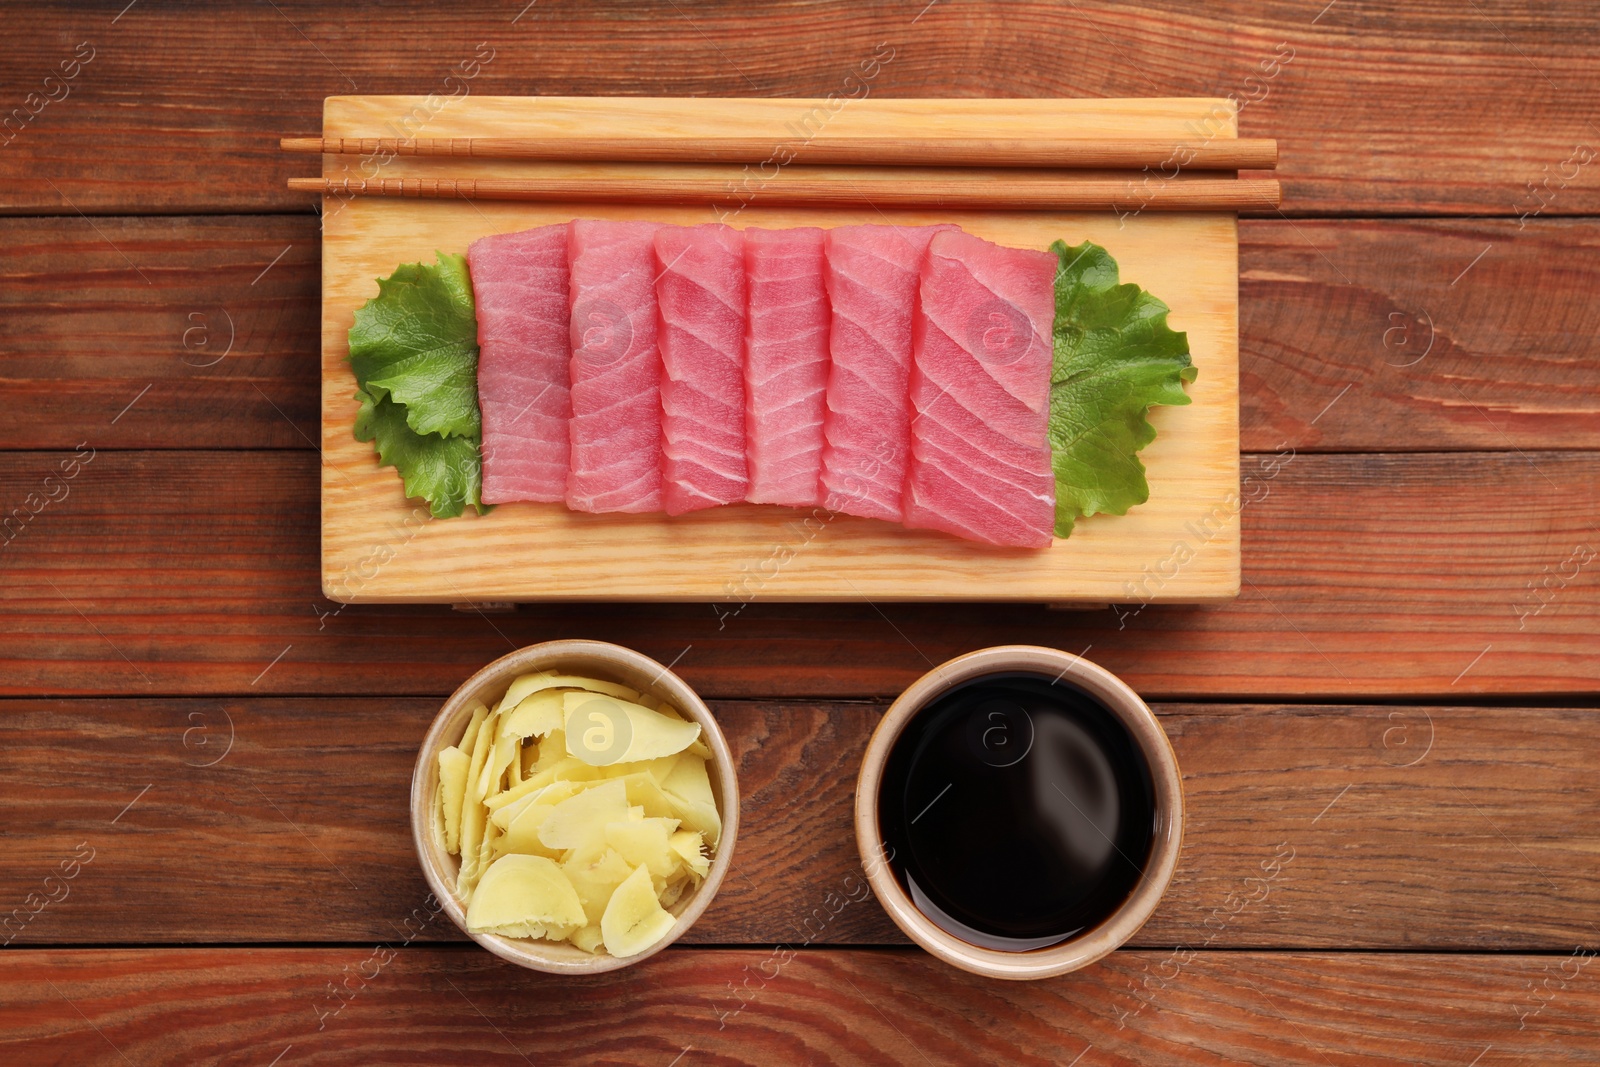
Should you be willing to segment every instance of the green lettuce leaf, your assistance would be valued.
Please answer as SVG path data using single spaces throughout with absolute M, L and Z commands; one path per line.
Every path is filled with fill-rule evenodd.
M 380 293 L 357 312 L 349 336 L 351 365 L 360 387 L 354 398 L 360 404 L 353 432 L 358 440 L 375 442 L 381 465 L 394 466 L 401 475 L 407 496 L 426 498 L 434 517 L 455 517 L 470 503 L 480 514 L 490 509 L 481 503 L 481 421 L 477 398 L 477 330 L 474 300 L 465 257 L 440 253 L 435 264 L 406 264 L 378 282 Z
M 1169 329 L 1166 305 L 1134 284 L 1120 284 L 1117 264 L 1106 250 L 1087 241 L 1073 248 L 1058 240 L 1050 247 L 1061 262 L 1056 277 L 1056 308 L 1048 433 L 1057 485 L 1056 537 L 1070 536 L 1076 519 L 1100 513 L 1121 514 L 1148 499 L 1149 487 L 1137 453 L 1157 436 L 1145 415 L 1155 404 L 1182 405 L 1192 402 L 1182 386 L 1196 379 L 1186 335 Z
M 390 396 L 403 407 L 407 424 L 418 434 L 436 433 L 448 437 L 477 437 L 482 431 L 477 395 L 478 344 L 474 300 L 465 256 L 437 253 L 437 264 L 401 264 L 389 278 L 379 280 L 379 295 L 357 311 L 349 336 L 350 362 L 360 386 L 375 401 Z
M 357 440 L 375 442 L 381 465 L 394 466 L 401 474 L 407 496 L 427 499 L 433 517 L 446 518 L 459 516 L 469 503 L 481 513 L 489 509 L 480 503 L 481 477 L 478 444 L 474 439 L 463 437 L 443 437 L 436 434 L 418 435 L 408 424 L 405 408 L 388 396 L 374 397 L 365 391 L 358 391 L 354 397 L 360 404 L 354 429 Z

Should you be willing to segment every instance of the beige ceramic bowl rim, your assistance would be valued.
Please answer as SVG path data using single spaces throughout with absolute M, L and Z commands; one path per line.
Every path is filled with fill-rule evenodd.
M 943 961 L 973 973 L 1003 979 L 1038 979 L 1066 973 L 1098 960 L 1129 940 L 1153 913 L 1176 868 L 1183 830 L 1183 804 L 1180 773 L 1175 755 L 1160 723 L 1141 698 L 1115 675 L 1080 656 L 1041 646 L 1011 645 L 986 648 L 947 661 L 916 681 L 893 703 L 871 737 L 858 777 L 855 801 L 855 825 L 859 854 L 871 887 L 894 922 L 912 940 Z M 1156 829 L 1148 865 L 1130 897 L 1106 921 L 1060 944 L 1023 953 L 986 949 L 956 938 L 931 922 L 916 908 L 884 861 L 878 813 L 878 795 L 885 761 L 893 744 L 915 714 L 947 689 L 980 675 L 1001 671 L 1025 671 L 1059 677 L 1090 693 L 1112 710 L 1127 728 L 1150 764 L 1156 803 Z
M 422 742 L 412 778 L 411 815 L 413 841 L 423 874 L 437 902 L 464 934 L 495 955 L 525 968 L 559 974 L 597 974 L 640 963 L 682 937 L 709 905 L 731 865 L 739 823 L 739 796 L 734 760 L 719 725 L 699 696 L 668 668 L 641 653 L 618 645 L 595 640 L 567 639 L 526 646 L 493 661 L 465 681 L 443 705 Z M 636 956 L 617 958 L 604 953 L 591 955 L 571 945 L 474 933 L 466 929 L 465 908 L 434 844 L 429 803 L 437 783 L 437 753 L 452 742 L 477 699 L 491 705 L 516 675 L 553 666 L 586 662 L 608 679 L 631 685 L 629 678 L 655 679 L 646 686 L 702 726 L 702 738 L 712 752 L 713 780 L 722 819 L 722 833 L 705 880 L 673 908 L 677 920 L 666 938 Z M 493 699 L 483 699 L 484 692 L 495 693 Z

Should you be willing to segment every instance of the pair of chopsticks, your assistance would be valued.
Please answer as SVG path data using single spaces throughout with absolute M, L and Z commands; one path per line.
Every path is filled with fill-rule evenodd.
M 1272 139 L 1218 139 L 1182 143 L 1149 139 L 1005 138 L 936 139 L 832 136 L 815 138 L 792 149 L 793 166 L 769 182 L 757 179 L 750 201 L 765 206 L 809 205 L 976 208 L 1027 210 L 1222 211 L 1273 209 L 1281 203 L 1280 185 L 1276 179 L 1190 178 L 1184 172 L 1274 168 L 1278 147 Z M 685 140 L 578 137 L 381 138 L 282 138 L 280 147 L 289 152 L 348 155 L 576 162 L 711 164 L 713 173 L 696 176 L 600 174 L 574 178 L 502 179 L 289 179 L 289 188 L 323 195 L 635 203 L 744 202 L 735 189 L 752 189 L 750 165 L 771 164 L 776 146 L 770 138 L 706 137 Z M 1015 169 L 1001 178 L 991 171 L 973 177 L 915 171 L 886 175 L 879 169 L 851 177 L 808 173 L 809 164 L 855 166 Z M 1125 169 L 1139 172 L 1121 179 L 1062 177 L 1051 172 L 1072 169 Z

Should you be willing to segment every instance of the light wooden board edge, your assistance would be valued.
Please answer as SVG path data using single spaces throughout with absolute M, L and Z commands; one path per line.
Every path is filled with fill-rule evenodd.
M 1173 328 L 1188 331 L 1199 372 L 1187 407 L 1154 409 L 1158 439 L 1143 452 L 1152 498 L 1125 516 L 1085 519 L 1071 538 L 1038 553 L 996 549 L 843 515 L 825 520 L 785 509 L 744 505 L 679 517 L 578 515 L 555 505 L 502 505 L 489 515 L 437 521 L 401 493 L 399 478 L 351 435 L 354 382 L 346 364 L 346 336 L 355 308 L 376 293 L 375 278 L 437 249 L 462 250 L 475 237 L 581 216 L 628 217 L 695 224 L 716 218 L 709 208 L 352 199 L 324 204 L 322 554 L 324 593 L 342 602 L 469 602 L 535 600 L 1018 600 L 1063 603 L 1149 602 L 1200 603 L 1232 598 L 1239 589 L 1237 222 L 1223 214 L 1078 214 L 761 208 L 758 196 L 729 222 L 740 226 L 951 221 L 998 243 L 1040 247 L 1056 236 L 1102 243 L 1119 260 L 1124 280 L 1137 282 L 1169 303 Z M 428 114 L 427 136 L 469 136 L 582 122 L 689 137 L 700 131 L 781 131 L 826 101 L 593 98 L 468 98 L 430 111 L 424 97 L 334 97 L 326 101 L 325 136 L 392 136 L 398 114 Z M 832 116 L 829 129 L 844 132 L 903 131 L 909 122 L 932 136 L 1025 130 L 1040 122 L 1077 123 L 1085 132 L 1193 139 L 1198 128 L 1233 137 L 1234 119 L 1225 101 L 879 100 L 855 100 Z M 462 161 L 404 157 L 382 167 L 384 177 L 459 175 Z M 554 166 L 591 172 L 598 166 L 471 161 L 475 176 L 512 176 Z M 325 176 L 345 176 L 360 159 L 324 156 Z

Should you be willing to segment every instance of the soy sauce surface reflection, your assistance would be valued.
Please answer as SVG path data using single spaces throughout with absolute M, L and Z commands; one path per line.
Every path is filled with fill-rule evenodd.
M 892 748 L 880 788 L 880 826 L 895 875 L 923 914 L 953 935 L 980 946 L 1018 951 L 1052 945 L 1107 918 L 1132 892 L 1149 857 L 1154 835 L 1154 795 L 1149 767 L 1126 728 L 1103 705 L 1075 687 L 1040 676 L 1020 673 L 988 676 L 960 685 L 916 714 Z

